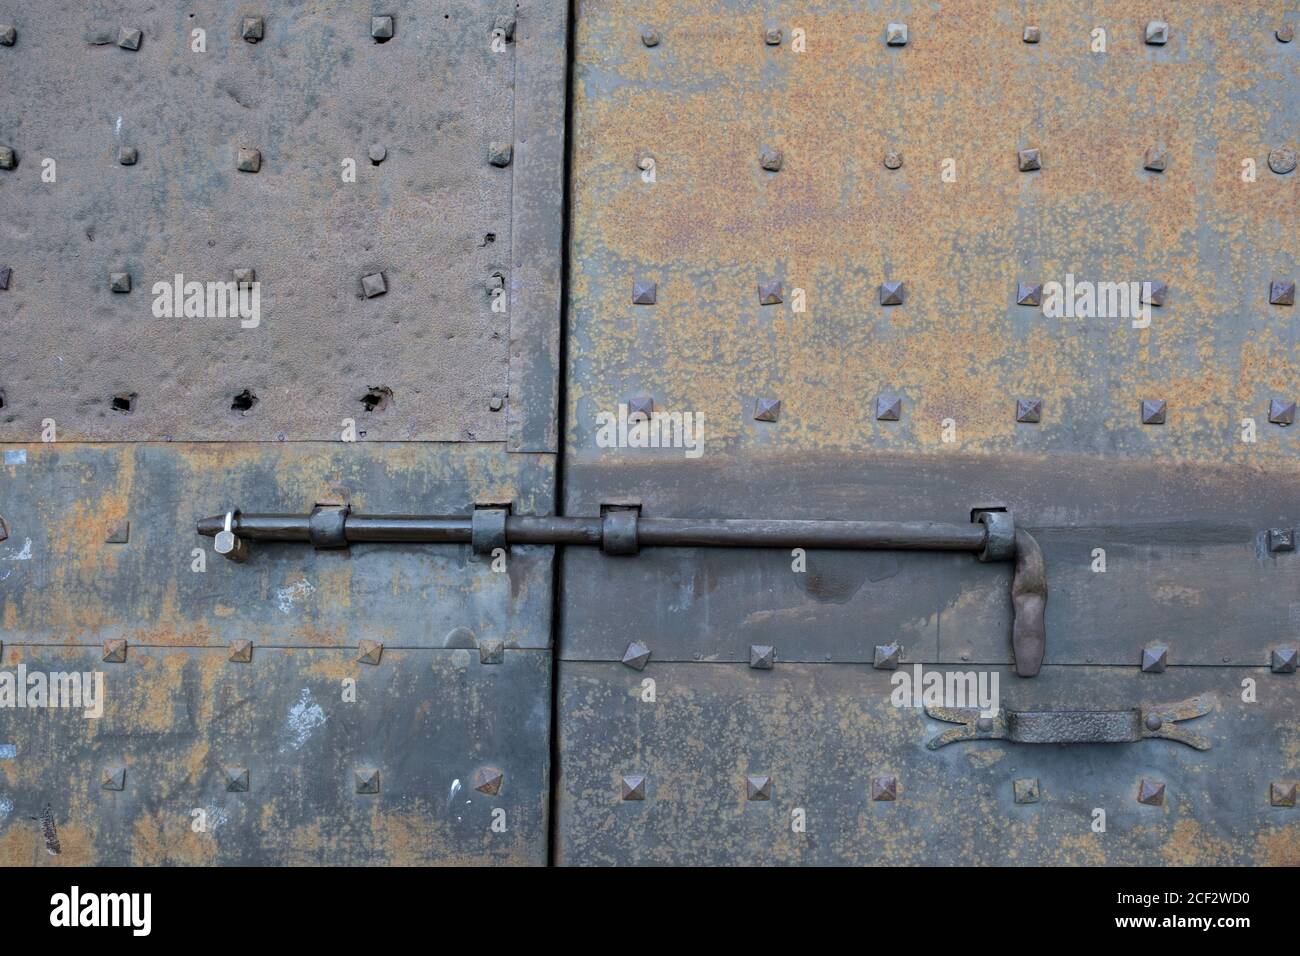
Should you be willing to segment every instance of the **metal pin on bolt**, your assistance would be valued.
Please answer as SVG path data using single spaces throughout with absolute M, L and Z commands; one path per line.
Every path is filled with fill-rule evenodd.
M 247 560 L 249 553 L 249 547 L 247 542 L 236 535 L 233 530 L 233 524 L 235 512 L 229 510 L 226 514 L 224 528 L 214 536 L 214 551 L 230 560 L 241 563 Z

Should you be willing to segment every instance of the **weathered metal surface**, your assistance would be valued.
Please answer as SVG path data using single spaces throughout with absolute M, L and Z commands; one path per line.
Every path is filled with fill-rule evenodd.
M 466 546 L 360 545 L 345 551 L 318 551 L 289 544 L 260 544 L 241 565 L 213 553 L 210 539 L 195 535 L 195 522 L 210 508 L 242 506 L 259 510 L 307 510 L 318 501 L 347 500 L 357 509 L 399 511 L 415 505 L 456 512 L 476 503 L 510 504 L 516 514 L 545 514 L 552 510 L 554 458 L 548 455 L 505 454 L 501 445 L 306 444 L 141 444 L 123 445 L 26 445 L 6 449 L 0 510 L 10 536 L 0 544 L 0 598 L 5 642 L 91 642 L 123 638 L 131 645 L 223 645 L 240 638 L 261 645 L 355 646 L 364 637 L 391 647 L 461 647 L 496 639 L 511 647 L 548 648 L 552 599 L 551 547 L 515 546 L 501 571 Z M 108 540 L 123 522 L 130 522 L 127 542 Z
M 653 659 L 641 673 L 616 664 L 562 661 L 558 668 L 559 694 L 556 862 L 563 864 L 1007 864 L 1024 865 L 1295 864 L 1300 862 L 1300 822 L 1293 809 L 1271 805 L 1271 787 L 1300 777 L 1300 734 L 1295 723 L 1293 682 L 1261 668 L 1173 668 L 1159 682 L 1132 669 L 1048 666 L 1031 682 L 999 669 L 1003 705 L 1018 710 L 1133 707 L 1157 692 L 1172 699 L 1215 693 L 1219 707 L 1194 723 L 1215 745 L 1203 753 L 1169 740 L 1039 747 L 987 739 L 930 751 L 925 742 L 950 725 L 927 719 L 918 708 L 891 706 L 891 674 L 858 666 L 789 664 L 762 671 L 735 664 L 658 663 Z M 644 800 L 626 801 L 620 791 L 620 779 L 644 776 Z M 1143 780 L 1164 786 L 1159 807 L 1137 802 Z M 747 799 L 747 779 L 770 777 L 768 800 Z M 1241 681 L 1256 681 L 1258 703 L 1243 703 Z M 1105 832 L 1094 831 L 1097 809 L 1105 810 Z M 804 832 L 793 831 L 797 808 L 803 810 Z M 647 679 L 654 682 L 655 702 L 645 701 Z
M 543 650 L 509 650 L 498 664 L 483 664 L 471 649 L 385 651 L 379 666 L 368 666 L 340 648 L 255 648 L 248 662 L 231 662 L 223 648 L 130 648 L 123 663 L 103 664 L 98 648 L 5 645 L 0 672 L 102 672 L 103 715 L 89 720 L 77 709 L 31 710 L 0 709 L 0 864 L 28 866 L 88 865 L 317 865 L 540 864 L 546 861 L 549 798 L 550 660 Z M 344 700 L 350 681 L 355 701 Z
M 253 440 L 338 439 L 349 417 L 369 439 L 503 442 L 543 452 L 556 426 L 542 377 L 554 391 L 563 136 L 564 4 L 395 0 L 384 7 L 393 35 L 373 35 L 370 2 L 278 5 L 261 13 L 264 34 L 254 42 L 241 34 L 245 10 L 227 3 L 186 8 L 134 0 L 106 8 L 55 0 L 12 13 L 18 42 L 3 49 L 0 139 L 20 156 L 15 170 L 0 170 L 0 265 L 13 271 L 0 299 L 1 438 L 33 442 L 52 418 L 62 440 Z M 259 318 L 158 317 L 156 282 L 231 282 L 248 269 L 259 288 Z M 143 33 L 137 50 L 99 42 L 125 24 Z M 499 167 L 489 159 L 495 145 L 512 146 L 513 162 Z M 493 37 L 497 19 L 518 19 L 508 39 Z M 129 276 L 130 291 L 112 291 L 110 274 Z M 528 410 L 514 409 L 512 380 L 520 385 Z M 523 327 L 513 328 L 510 304 L 520 309 Z M 123 165 L 122 148 L 135 149 L 134 163 Z

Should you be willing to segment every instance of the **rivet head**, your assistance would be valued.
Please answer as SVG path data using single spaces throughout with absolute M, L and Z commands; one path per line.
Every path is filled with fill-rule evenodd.
M 632 299 L 633 304 L 642 305 L 654 305 L 657 301 L 657 282 L 649 280 L 634 280 L 633 286 Z
M 239 663 L 251 663 L 253 648 L 252 640 L 242 639 L 236 639 L 231 642 L 227 661 Z
M 1153 712 L 1146 715 L 1144 723 L 1146 728 L 1150 731 L 1157 731 L 1163 726 L 1164 722 L 1161 715 Z
M 763 645 L 750 645 L 750 667 L 756 669 L 773 669 L 775 658 L 775 646 Z
M 129 543 L 130 533 L 130 521 L 124 518 L 114 523 L 105 538 L 105 543 L 114 544 L 125 544 Z
M 1166 150 L 1158 146 L 1151 146 L 1146 151 L 1144 155 L 1144 169 L 1155 172 L 1163 172 L 1166 170 L 1168 158 Z
M 103 647 L 102 659 L 104 662 L 117 663 L 122 663 L 126 661 L 127 647 L 127 643 L 125 639 L 110 639 L 104 642 Z
M 1036 44 L 1040 42 L 1041 36 L 1041 32 L 1038 26 L 1031 25 L 1024 27 L 1022 38 L 1023 42 L 1029 44 Z
M 783 154 L 781 150 L 773 148 L 766 148 L 761 151 L 760 158 L 760 164 L 763 169 L 774 172 L 781 170 L 783 163 Z
M 260 169 L 261 159 L 261 155 L 259 150 L 253 148 L 243 147 L 238 147 L 236 165 L 237 170 L 250 173 L 257 173 Z
M 244 17 L 241 26 L 241 38 L 250 43 L 256 43 L 263 39 L 264 33 L 264 21 L 262 17 Z
M 876 802 L 887 801 L 895 801 L 897 797 L 897 778 L 893 776 L 873 776 L 870 781 L 870 792 L 871 800 Z
M 1018 167 L 1020 171 L 1032 171 L 1041 169 L 1041 158 L 1039 149 L 1035 148 L 1020 149 L 1017 154 L 1018 162 Z
M 247 792 L 250 787 L 249 769 L 245 767 L 226 766 L 224 770 L 226 782 L 226 791 L 231 792 Z
M 1270 786 L 1270 802 L 1273 807 L 1295 807 L 1298 787 L 1296 782 L 1273 781 Z
M 1149 45 L 1163 45 L 1167 43 L 1169 34 L 1169 27 L 1167 23 L 1163 21 L 1151 21 L 1147 23 L 1145 30 L 1145 42 Z
M 490 398 L 488 404 L 490 412 L 500 412 L 504 406 L 504 398 L 499 394 L 494 393 Z
M 649 396 L 634 396 L 628 400 L 628 412 L 629 420 L 637 416 L 644 419 L 648 419 L 652 417 L 655 409 L 655 403 L 653 397 Z
M 779 399 L 761 397 L 756 400 L 753 420 L 765 422 L 776 422 L 779 418 L 781 403 Z
M 976 730 L 980 733 L 991 733 L 994 728 L 994 722 L 993 718 L 986 716 L 981 716 L 976 719 Z
M 883 162 L 886 168 L 893 170 L 899 169 L 903 163 L 903 158 L 901 152 L 890 150 L 885 153 Z
M 18 155 L 12 147 L 4 146 L 0 146 L 0 169 L 8 170 L 12 170 L 16 168 L 18 164 Z
M 498 769 L 494 767 L 483 767 L 475 771 L 472 782 L 475 790 L 488 795 L 496 795 L 500 792 L 504 779 L 504 774 Z
M 887 644 L 874 646 L 873 667 L 877 669 L 883 669 L 894 670 L 898 668 L 900 661 L 902 649 L 901 645 L 895 642 Z
M 645 668 L 651 656 L 651 651 L 645 643 L 640 641 L 633 641 L 628 645 L 622 658 L 622 664 L 639 671 Z
M 361 794 L 372 794 L 380 792 L 380 774 L 378 769 L 370 768 L 362 768 L 354 771 L 354 780 L 355 792 Z
M 1037 778 L 1016 779 L 1013 783 L 1014 801 L 1018 804 L 1029 804 L 1039 802 L 1040 797 L 1039 782 Z
M 1270 283 L 1269 304 L 1293 306 L 1295 302 L 1295 282 L 1291 280 L 1275 280 Z
M 1016 421 L 1022 423 L 1037 423 L 1041 422 L 1042 401 L 1038 399 L 1018 399 L 1016 407 Z
M 1296 410 L 1296 402 L 1292 400 L 1272 399 L 1269 404 L 1268 419 L 1271 423 L 1286 426 L 1293 424 L 1295 420 Z
M 1166 787 L 1164 782 L 1141 779 L 1138 790 L 1137 801 L 1143 804 L 1153 806 L 1160 806 L 1164 804 Z
M 903 281 L 887 281 L 880 284 L 879 289 L 879 301 L 881 306 L 896 306 L 904 304 L 905 290 Z
M 758 283 L 758 294 L 761 306 L 765 306 L 779 304 L 783 303 L 783 294 L 782 285 L 779 280 L 772 280 L 770 281 L 763 281 Z
M 395 32 L 394 23 L 394 18 L 391 16 L 372 16 L 371 21 L 370 35 L 378 42 L 384 42 L 392 38 Z
M 138 160 L 138 152 L 136 148 L 127 146 L 121 146 L 118 152 L 118 161 L 120 165 L 128 166 L 135 165 Z
M 652 48 L 658 46 L 661 40 L 659 32 L 653 29 L 646 29 L 641 32 L 641 40 L 644 46 L 648 48 Z
M 509 143 L 495 141 L 489 144 L 488 157 L 489 162 L 492 166 L 502 168 L 509 166 L 512 160 L 513 154 L 513 146 Z
M 1160 307 L 1164 305 L 1168 290 L 1167 284 L 1158 280 L 1146 280 L 1140 284 L 1139 297 L 1141 302 Z
M 782 30 L 778 28 L 766 28 L 764 35 L 764 41 L 766 45 L 773 46 L 777 46 L 782 43 L 783 35 Z
M 102 771 L 101 778 L 101 785 L 102 789 L 117 791 L 122 791 L 124 788 L 125 774 L 125 768 L 121 766 L 107 767 Z
M 500 639 L 484 639 L 479 642 L 480 663 L 486 665 L 498 665 L 504 663 L 504 641 Z
M 122 27 L 119 31 L 117 44 L 120 48 L 132 51 L 137 51 L 140 47 L 142 40 L 142 31 L 135 29 Z
M 1141 405 L 1141 423 L 1147 425 L 1162 425 L 1166 423 L 1167 413 L 1167 403 L 1163 400 L 1142 400 Z
M 1285 23 L 1275 30 L 1275 36 L 1278 41 L 1284 43 L 1289 43 L 1293 41 L 1294 37 L 1294 26 L 1290 23 Z
M 1297 155 L 1296 150 L 1290 147 L 1280 147 L 1270 151 L 1268 155 L 1268 165 L 1273 172 L 1280 175 L 1288 174 L 1294 171 L 1297 165 Z
M 126 272 L 117 272 L 110 275 L 110 288 L 113 293 L 129 293 L 131 290 L 131 275 Z
M 1273 649 L 1271 653 L 1271 670 L 1275 673 L 1296 673 L 1298 661 L 1300 661 L 1300 647 L 1294 646 L 1281 646 Z
M 876 419 L 883 421 L 897 421 L 901 420 L 902 398 L 896 395 L 885 394 L 878 396 L 876 404 Z
M 624 775 L 621 780 L 622 801 L 640 801 L 645 800 L 646 790 L 646 777 L 642 775 Z
M 908 29 L 906 23 L 892 22 L 887 24 L 886 31 L 886 44 L 892 46 L 902 46 L 907 44 L 908 40 Z
M 1162 643 L 1152 643 L 1143 648 L 1141 659 L 1141 671 L 1149 673 L 1160 673 L 1167 669 L 1169 646 Z
M 1019 282 L 1017 286 L 1016 301 L 1017 305 L 1036 307 L 1041 305 L 1043 284 L 1035 282 Z
M 384 145 L 376 143 L 369 146 L 367 153 L 370 162 L 374 165 L 379 165 L 386 159 L 387 151 Z
M 372 298 L 386 294 L 387 290 L 385 275 L 381 272 L 366 275 L 361 278 L 362 293 L 365 298 Z
M 746 780 L 746 796 L 748 801 L 766 801 L 770 800 L 772 784 L 772 777 L 765 775 L 747 775 Z
M 12 25 L 4 25 L 0 27 L 0 45 L 7 46 L 14 46 L 17 36 L 16 28 Z
M 360 639 L 358 646 L 358 654 L 356 658 L 356 662 L 372 665 L 377 665 L 381 662 L 384 645 L 380 642 L 370 639 Z

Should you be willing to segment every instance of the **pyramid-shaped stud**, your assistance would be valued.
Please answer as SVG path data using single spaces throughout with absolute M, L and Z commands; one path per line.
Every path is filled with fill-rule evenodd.
M 18 162 L 18 157 L 14 149 L 8 146 L 0 146 L 0 169 L 11 170 L 16 169 Z
M 228 766 L 224 769 L 225 775 L 227 792 L 247 792 L 250 788 L 249 770 L 245 767 Z
M 1039 781 L 1035 778 L 1016 779 L 1013 783 L 1014 801 L 1018 804 L 1027 804 L 1036 803 L 1040 800 Z
M 260 152 L 256 149 L 244 147 L 240 147 L 237 152 L 237 157 L 236 166 L 237 170 L 250 173 L 256 173 L 260 170 L 261 158 Z
M 102 771 L 101 778 L 101 785 L 102 789 L 117 791 L 122 791 L 124 788 L 125 774 L 125 768 L 121 766 L 107 767 Z
M 381 42 L 390 39 L 394 36 L 394 21 L 392 16 L 372 16 L 370 34 L 375 39 Z
M 775 647 L 768 645 L 750 645 L 750 667 L 756 669 L 773 669 L 775 658 Z
M 874 646 L 873 668 L 880 669 L 896 670 L 900 663 L 902 648 L 900 644 L 895 642 L 887 644 Z
M 899 421 L 901 417 L 901 398 L 894 395 L 882 395 L 877 398 L 876 416 L 877 420 L 888 421 Z
M 354 778 L 355 792 L 361 794 L 372 794 L 380 792 L 380 773 L 378 769 L 368 768 L 354 770 Z
M 124 272 L 119 272 L 110 274 L 110 290 L 115 293 L 129 293 L 131 290 L 132 282 L 130 273 Z
M 1141 405 L 1141 422 L 1145 425 L 1162 425 L 1166 423 L 1167 413 L 1167 403 L 1163 400 L 1142 400 Z
M 488 160 L 491 165 L 498 168 L 505 168 L 511 164 L 513 157 L 513 146 L 511 143 L 499 142 L 494 142 L 489 145 L 488 156 Z
M 358 647 L 358 655 L 355 659 L 359 662 L 370 665 L 378 665 L 381 661 L 384 645 L 380 642 L 369 639 L 360 639 Z
M 1160 308 L 1165 304 L 1168 288 L 1165 282 L 1158 280 L 1146 280 L 1140 284 L 1139 296 L 1140 302 L 1152 305 Z
M 118 152 L 118 164 L 126 166 L 135 165 L 138 161 L 138 151 L 135 147 L 125 146 L 121 146 Z
M 651 656 L 651 651 L 646 644 L 640 641 L 633 641 L 628 645 L 622 658 L 622 663 L 631 668 L 639 671 L 644 669 Z
M 627 404 L 629 420 L 637 416 L 647 419 L 653 416 L 655 405 L 654 399 L 649 396 L 637 396 L 629 399 Z
M 1029 44 L 1036 44 L 1040 42 L 1041 38 L 1041 30 L 1037 25 L 1024 26 L 1022 37 L 1022 42 Z
M 1167 668 L 1169 647 L 1162 643 L 1153 643 L 1143 647 L 1141 661 L 1141 671 L 1148 673 L 1161 673 Z
M 776 422 L 779 417 L 782 402 L 778 399 L 760 397 L 755 401 L 754 420 L 765 422 Z
M 887 24 L 886 31 L 886 44 L 892 46 L 903 46 L 907 44 L 908 40 L 908 29 L 906 23 L 892 22 Z
M 126 661 L 127 643 L 125 639 L 111 639 L 104 642 L 102 658 L 103 662 L 116 663 L 122 663 Z
M 1270 786 L 1270 804 L 1275 807 L 1295 807 L 1297 798 L 1297 782 L 1291 782 L 1273 781 Z
M 128 519 L 122 519 L 111 526 L 109 531 L 105 538 L 105 543 L 116 544 L 124 544 L 129 543 L 130 523 Z
M 484 639 L 479 642 L 480 663 L 486 665 L 498 665 L 503 663 L 505 645 L 502 639 Z
M 1293 528 L 1276 528 L 1268 530 L 1268 550 L 1275 553 L 1280 552 L 1290 552 L 1295 551 L 1295 532 Z
M 1166 21 L 1151 21 L 1147 23 L 1145 30 L 1145 42 L 1149 45 L 1163 45 L 1167 43 L 1169 34 L 1169 27 Z
M 642 775 L 624 775 L 621 780 L 622 801 L 640 801 L 645 800 L 646 790 L 646 777 Z
M 1041 305 L 1043 284 L 1034 282 L 1020 282 L 1017 286 L 1016 304 L 1020 305 L 1036 307 Z
M 1037 399 L 1018 399 L 1016 409 L 1016 421 L 1022 423 L 1037 423 L 1041 422 L 1042 406 L 1042 401 Z
M 364 275 L 361 280 L 362 291 L 364 298 L 372 298 L 385 295 L 387 291 L 386 280 L 383 272 Z
M 494 767 L 485 767 L 477 770 L 473 777 L 473 786 L 476 791 L 489 795 L 497 795 L 503 783 L 504 775 L 501 771 Z
M 1287 426 L 1294 423 L 1296 412 L 1296 402 L 1292 400 L 1272 399 L 1269 405 L 1268 418 L 1271 423 Z
M 1300 660 L 1300 649 L 1296 646 L 1281 646 L 1273 649 L 1271 653 L 1271 670 L 1275 673 L 1296 673 L 1297 665 Z
M 119 32 L 117 44 L 120 48 L 132 51 L 138 51 L 142 41 L 142 32 L 137 29 L 122 27 Z
M 231 641 L 228 657 L 228 661 L 239 663 L 251 663 L 253 645 L 251 641 L 246 639 L 236 639 Z
M 897 797 L 897 778 L 893 776 L 873 776 L 870 782 L 870 795 L 872 801 L 895 801 Z
M 781 150 L 773 148 L 766 148 L 761 151 L 760 158 L 760 165 L 765 170 L 775 172 L 781 170 L 783 163 L 783 154 Z
M 1295 282 L 1291 280 L 1275 280 L 1270 283 L 1269 302 L 1275 305 L 1293 306 L 1295 302 Z
M 761 775 L 748 775 L 746 779 L 746 795 L 748 801 L 770 801 L 772 782 L 771 776 Z
M 1167 154 L 1166 150 L 1158 146 L 1151 146 L 1146 151 L 1144 155 L 1144 169 L 1148 171 L 1157 172 L 1165 172 L 1167 165 Z
M 903 304 L 905 295 L 904 283 L 900 281 L 887 281 L 882 283 L 879 288 L 879 300 L 881 306 L 895 306 Z
M 782 285 L 779 280 L 771 280 L 758 283 L 758 294 L 761 306 L 765 306 L 779 304 L 783 302 L 783 294 Z
M 642 305 L 655 305 L 657 300 L 657 282 L 649 280 L 634 280 L 632 298 L 633 304 Z
M 1035 148 L 1026 148 L 1018 151 L 1017 155 L 1018 159 L 1018 167 L 1020 171 L 1033 171 L 1041 169 L 1041 158 L 1039 149 Z
M 262 17 L 244 17 L 241 26 L 241 38 L 250 43 L 256 43 L 263 39 L 264 33 L 264 22 Z
M 1146 805 L 1155 806 L 1163 805 L 1165 798 L 1166 786 L 1164 782 L 1142 779 L 1139 785 L 1137 797 L 1138 802 Z

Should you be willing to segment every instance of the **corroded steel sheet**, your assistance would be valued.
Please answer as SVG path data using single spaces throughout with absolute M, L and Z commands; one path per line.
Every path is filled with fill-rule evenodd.
M 992 740 L 957 743 L 932 751 L 925 743 L 951 727 L 910 706 L 893 707 L 891 674 L 857 666 L 787 664 L 766 671 L 733 664 L 655 663 L 638 673 L 618 664 L 562 662 L 557 673 L 560 707 L 556 861 L 561 864 L 1088 865 L 1297 864 L 1300 860 L 1300 825 L 1295 807 L 1273 806 L 1273 783 L 1289 788 L 1300 774 L 1290 678 L 1259 668 L 1181 668 L 1156 679 L 1132 669 L 1048 666 L 1031 682 L 999 670 L 1002 706 L 1017 709 L 1121 709 L 1213 693 L 1218 701 L 1213 712 L 1179 726 L 1212 742 L 1206 752 L 1160 738 L 1115 744 L 1034 745 Z M 623 777 L 644 777 L 644 800 L 624 800 Z M 1165 788 L 1160 805 L 1137 801 L 1142 783 Z M 1242 680 L 1256 681 L 1258 703 L 1242 702 Z M 749 777 L 755 777 L 767 799 L 751 798 Z M 654 681 L 655 702 L 646 701 L 646 680 Z M 872 799 L 891 788 L 895 799 Z M 1095 828 L 1103 810 L 1105 831 Z
M 0 671 L 103 673 L 103 716 L 88 719 L 77 709 L 0 710 L 0 865 L 317 865 L 540 864 L 546 861 L 549 796 L 550 663 L 545 651 L 508 650 L 498 664 L 484 664 L 471 649 L 386 651 L 376 667 L 357 662 L 347 650 L 319 648 L 255 648 L 250 662 L 230 662 L 223 648 L 131 648 L 121 663 L 102 663 L 99 648 L 5 645 Z

